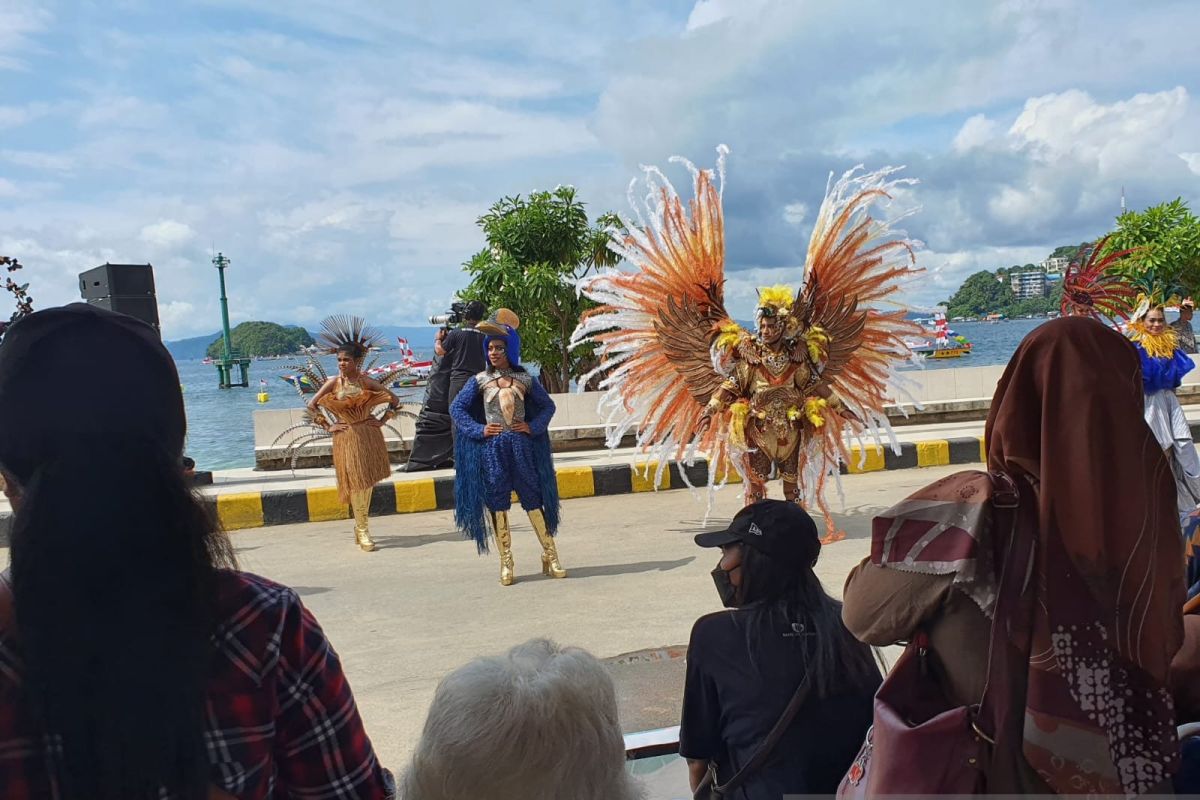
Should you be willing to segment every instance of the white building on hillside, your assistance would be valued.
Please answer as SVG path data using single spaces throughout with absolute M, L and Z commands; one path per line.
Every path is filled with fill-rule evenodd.
M 1019 300 L 1044 297 L 1046 293 L 1046 274 L 1041 271 L 1027 271 L 1010 275 L 1010 283 L 1014 296 Z

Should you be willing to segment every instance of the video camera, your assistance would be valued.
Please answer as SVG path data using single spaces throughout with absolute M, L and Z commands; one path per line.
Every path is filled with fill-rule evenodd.
M 447 328 L 459 324 L 463 321 L 467 303 L 462 301 L 452 302 L 450 311 L 444 314 L 436 315 L 432 315 L 429 319 L 429 324 L 440 326 Z

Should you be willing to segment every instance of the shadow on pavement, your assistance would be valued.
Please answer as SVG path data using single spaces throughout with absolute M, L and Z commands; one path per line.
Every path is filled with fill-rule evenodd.
M 316 587 L 294 586 L 291 588 L 299 595 L 303 597 L 306 596 L 322 594 L 331 591 L 331 587 Z
M 378 549 L 382 550 L 395 548 L 406 549 L 414 548 L 436 543 L 462 541 L 463 537 L 458 531 L 438 534 L 406 535 L 379 537 L 374 537 Z
M 668 561 L 651 561 L 622 564 L 597 565 L 571 568 L 568 564 L 568 579 L 642 573 L 654 571 L 669 571 L 685 566 L 695 560 L 694 556 L 681 559 Z

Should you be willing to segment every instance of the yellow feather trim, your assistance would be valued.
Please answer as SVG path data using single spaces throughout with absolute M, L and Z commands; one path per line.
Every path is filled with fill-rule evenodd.
M 1130 325 L 1130 338 L 1142 346 L 1151 358 L 1169 358 L 1173 356 L 1177 348 L 1177 336 L 1175 330 L 1168 326 L 1161 334 L 1151 334 L 1146 328 L 1144 322 L 1140 321 Z
M 791 287 L 784 285 L 776 285 L 759 289 L 758 307 L 763 308 L 767 307 L 785 311 L 790 311 L 795 301 Z
M 816 397 L 808 397 L 805 402 L 805 414 L 814 427 L 819 428 L 825 424 L 824 410 L 828 407 L 828 403 L 824 398 Z
M 719 327 L 719 334 L 715 342 L 715 346 L 720 350 L 728 350 L 738 345 L 747 334 L 736 322 L 728 322 Z
M 813 361 L 821 361 L 825 356 L 827 352 L 827 345 L 832 339 L 821 326 L 812 326 L 806 330 L 804 335 L 809 355 Z
M 731 443 L 736 447 L 742 449 L 747 449 L 747 444 L 745 433 L 745 426 L 749 413 L 749 405 L 744 401 L 737 401 L 730 406 L 731 438 Z
M 796 421 L 802 416 L 802 412 L 795 406 L 791 406 L 787 412 L 787 419 L 790 421 Z

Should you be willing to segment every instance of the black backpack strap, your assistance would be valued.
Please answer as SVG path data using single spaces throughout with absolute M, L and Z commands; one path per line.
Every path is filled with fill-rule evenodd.
M 765 764 L 778 743 L 782 739 L 811 693 L 811 670 L 806 667 L 805 674 L 787 706 L 767 736 L 751 758 L 738 772 L 725 783 L 712 786 L 714 796 L 719 797 L 727 796 L 738 788 L 751 776 Z

